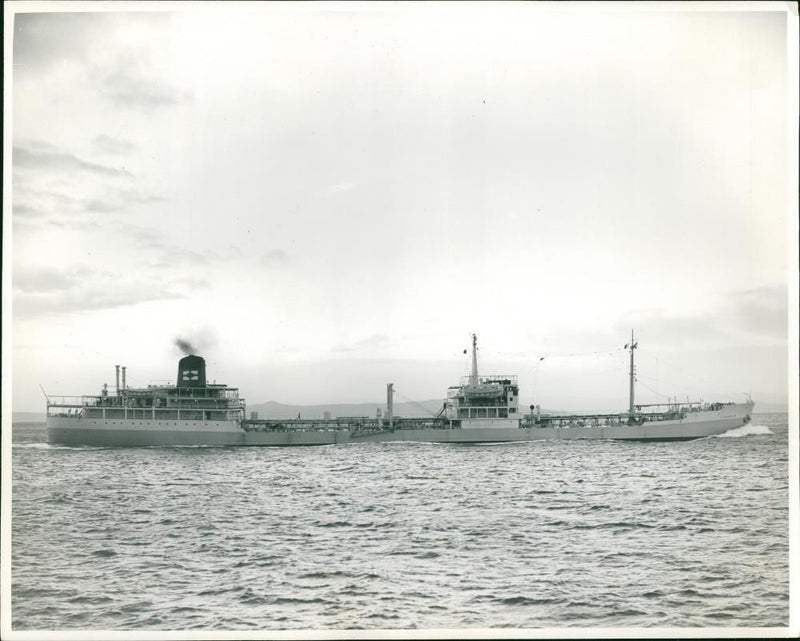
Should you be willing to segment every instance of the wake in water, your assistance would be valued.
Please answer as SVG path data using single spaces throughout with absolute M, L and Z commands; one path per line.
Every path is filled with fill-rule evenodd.
M 715 435 L 709 438 L 735 438 L 754 435 L 759 435 L 774 434 L 769 427 L 765 425 L 755 424 L 747 424 L 736 428 L 731 429 L 724 433 L 719 435 Z

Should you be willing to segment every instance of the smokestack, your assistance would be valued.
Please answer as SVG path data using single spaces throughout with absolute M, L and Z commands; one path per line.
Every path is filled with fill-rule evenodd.
M 116 395 L 119 396 L 120 394 L 120 365 L 115 365 L 116 371 Z
M 190 355 L 183 358 L 179 361 L 177 384 L 178 387 L 206 387 L 206 382 L 205 360 L 202 357 L 194 355 Z
M 122 388 L 124 394 L 127 391 L 126 378 L 126 366 L 122 366 L 121 371 L 122 369 Z

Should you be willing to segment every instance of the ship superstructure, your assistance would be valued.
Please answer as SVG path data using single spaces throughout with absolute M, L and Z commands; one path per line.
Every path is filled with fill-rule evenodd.
M 228 444 L 228 434 L 240 434 L 245 412 L 245 401 L 239 398 L 239 389 L 206 381 L 205 359 L 196 355 L 187 355 L 179 361 L 176 385 L 152 385 L 142 388 L 129 388 L 126 383 L 126 367 L 121 367 L 122 381 L 120 385 L 120 366 L 116 366 L 116 393 L 109 394 L 106 384 L 99 395 L 47 397 L 47 420 L 50 439 L 62 443 L 106 442 L 110 444 L 150 444 L 154 441 L 168 443 L 182 442 L 184 434 L 197 432 L 212 443 Z
M 517 377 L 510 375 L 479 376 L 477 360 L 477 336 L 473 333 L 472 340 L 471 373 L 462 379 L 460 385 L 450 387 L 447 392 L 447 398 L 445 408 L 445 417 L 453 427 L 468 428 L 498 428 L 519 427 L 520 419 L 518 405 L 519 401 Z

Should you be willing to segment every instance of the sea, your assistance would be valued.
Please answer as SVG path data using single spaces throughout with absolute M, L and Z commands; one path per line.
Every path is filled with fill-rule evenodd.
M 11 527 L 11 628 L 16 631 L 271 631 L 416 630 L 535 629 L 780 628 L 789 625 L 789 570 L 788 415 L 756 414 L 752 423 L 719 436 L 684 442 L 546 441 L 487 445 L 398 443 L 365 443 L 300 448 L 171 447 L 125 448 L 49 446 L 43 424 L 13 425 Z

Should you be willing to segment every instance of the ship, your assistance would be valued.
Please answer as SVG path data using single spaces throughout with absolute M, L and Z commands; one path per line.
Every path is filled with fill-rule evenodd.
M 634 441 L 681 441 L 719 435 L 750 422 L 755 402 L 748 395 L 745 402 L 671 402 L 664 404 L 636 404 L 634 352 L 639 346 L 632 333 L 625 349 L 630 351 L 630 389 L 628 410 L 620 413 L 568 414 L 544 414 L 538 405 L 530 405 L 528 413 L 520 409 L 518 378 L 514 375 L 478 375 L 477 336 L 473 333 L 470 373 L 449 389 L 440 411 L 429 418 L 406 418 L 393 415 L 393 384 L 387 384 L 386 412 L 375 417 L 351 417 L 316 419 L 270 419 L 246 418 L 246 403 L 236 388 L 207 381 L 205 358 L 192 353 L 179 360 L 176 383 L 135 388 L 126 384 L 126 367 L 116 366 L 116 387 L 112 394 L 105 383 L 97 396 L 47 396 L 47 430 L 49 443 L 76 446 L 302 446 L 373 442 L 496 443 L 556 439 L 612 439 Z

